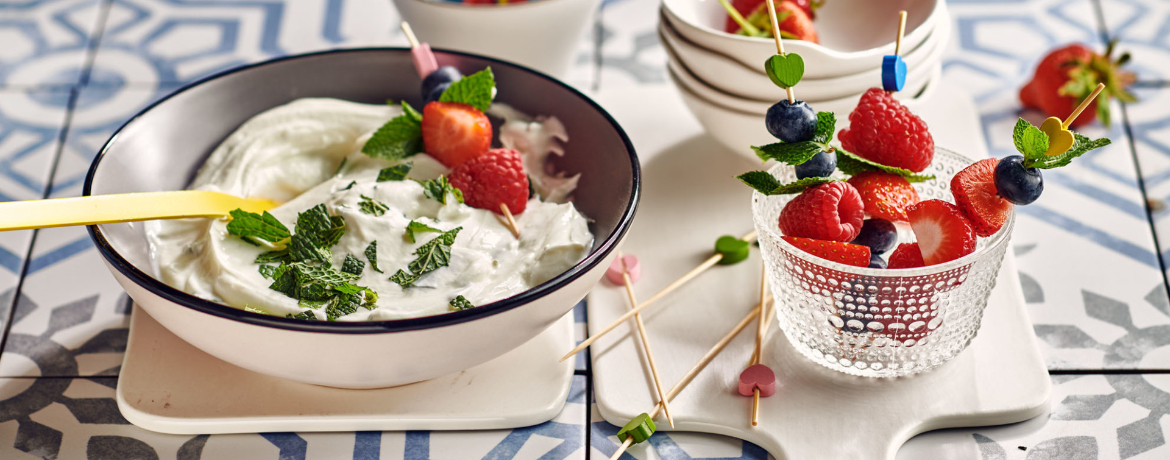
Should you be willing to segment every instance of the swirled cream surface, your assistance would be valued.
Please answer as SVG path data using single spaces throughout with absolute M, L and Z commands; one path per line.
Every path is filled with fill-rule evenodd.
M 452 299 L 462 296 L 477 306 L 521 293 L 568 270 L 585 256 L 593 240 L 585 219 L 572 204 L 539 200 L 539 196 L 562 200 L 575 188 L 576 178 L 547 173 L 543 160 L 550 154 L 561 154 L 558 142 L 566 140 L 564 129 L 556 119 L 533 120 L 499 103 L 488 112 L 504 119 L 498 139 L 506 146 L 520 151 L 538 194 L 516 218 L 522 236 L 517 240 L 494 213 L 451 200 L 446 205 L 426 196 L 418 180 L 434 179 L 448 171 L 443 165 L 424 153 L 406 159 L 414 164 L 407 180 L 376 182 L 379 171 L 395 163 L 369 157 L 359 151 L 373 132 L 402 111 L 398 107 L 355 103 L 333 99 L 301 99 L 259 114 L 242 125 L 214 151 L 199 172 L 191 188 L 276 200 L 282 204 L 269 212 L 292 231 L 299 213 L 320 204 L 346 221 L 346 232 L 332 249 L 333 268 L 341 267 L 348 254 L 366 262 L 361 276 L 351 284 L 367 287 L 379 294 L 375 309 L 360 308 L 337 321 L 383 320 L 419 317 L 449 312 Z M 147 229 L 159 278 L 173 287 L 208 300 L 282 316 L 307 311 L 299 301 L 269 287 L 274 283 L 259 272 L 256 257 L 274 248 L 253 245 L 227 232 L 228 219 L 188 219 L 148 222 Z M 388 278 L 397 271 L 415 259 L 414 251 L 439 233 L 419 233 L 412 243 L 404 235 L 411 220 L 445 231 L 462 227 L 451 247 L 449 264 L 423 275 L 413 286 L 404 288 Z M 381 216 L 361 212 L 363 196 L 389 207 Z M 370 267 L 364 252 L 375 240 L 379 272 Z M 320 320 L 326 320 L 325 311 L 308 309 Z

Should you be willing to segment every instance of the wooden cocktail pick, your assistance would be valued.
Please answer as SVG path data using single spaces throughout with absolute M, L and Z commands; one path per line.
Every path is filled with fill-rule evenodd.
M 654 385 L 658 394 L 658 398 L 662 405 L 669 425 L 674 428 L 675 424 L 665 397 L 658 370 L 651 349 L 647 332 L 641 314 L 634 314 L 634 318 L 651 373 Z M 630 275 L 630 269 L 627 265 L 627 260 L 632 257 L 636 261 L 636 256 L 624 256 L 619 250 L 615 262 L 621 265 L 621 277 L 627 293 L 631 308 L 636 308 L 638 304 L 633 288 L 633 281 Z
M 900 50 L 905 28 L 907 16 L 907 12 L 903 10 L 899 14 L 899 25 L 895 45 L 895 51 L 893 55 L 888 55 L 884 56 L 882 66 L 882 84 L 884 90 L 890 92 L 899 91 L 904 87 L 907 71 L 907 66 L 900 56 Z
M 1049 149 L 1044 153 L 1048 156 L 1053 156 L 1062 154 L 1068 151 L 1075 142 L 1075 138 L 1068 127 L 1106 87 L 1104 83 L 1099 83 L 1092 93 L 1082 101 L 1080 105 L 1063 121 L 1056 117 L 1050 117 L 1041 124 L 1040 130 L 1049 136 Z

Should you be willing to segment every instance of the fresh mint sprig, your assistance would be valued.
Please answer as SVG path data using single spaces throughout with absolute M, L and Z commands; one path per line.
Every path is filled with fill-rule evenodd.
M 227 231 L 231 234 L 238 236 L 250 243 L 254 243 L 251 239 L 255 238 L 272 243 L 278 243 L 283 242 L 290 237 L 288 229 L 270 213 L 265 211 L 261 214 L 247 212 L 237 208 L 229 213 L 232 219 L 227 225 Z
M 1106 137 L 1094 140 L 1073 131 L 1074 141 L 1069 150 L 1059 155 L 1049 156 L 1046 153 L 1050 146 L 1051 141 L 1048 134 L 1020 117 L 1013 130 L 1013 142 L 1016 148 L 1024 158 L 1024 168 L 1049 169 L 1066 166 L 1074 159 L 1092 150 L 1110 145 L 1112 141 Z
M 779 142 L 762 146 L 752 146 L 753 150 L 762 161 L 773 160 L 795 166 L 807 162 L 821 152 L 831 152 L 835 149 L 830 144 L 835 128 L 835 115 L 831 112 L 818 112 L 816 129 L 813 139 L 806 141 L 789 143 Z
M 481 111 L 487 111 L 491 104 L 495 85 L 494 74 L 489 66 L 483 70 L 463 78 L 451 84 L 440 96 L 439 102 L 450 102 L 467 104 Z
M 740 181 L 759 192 L 765 195 L 777 195 L 798 193 L 803 191 L 808 188 L 825 183 L 842 180 L 825 177 L 808 177 L 792 183 L 785 184 L 776 179 L 772 174 L 765 171 L 753 171 L 736 176 Z
M 879 171 L 898 176 L 903 178 L 912 183 L 934 180 L 935 176 L 931 174 L 923 174 L 915 173 L 907 169 L 884 165 L 864 158 L 840 148 L 836 148 L 837 162 L 837 169 L 847 175 L 854 175 L 868 171 Z
M 360 150 L 368 156 L 393 161 L 397 161 L 401 159 L 424 151 L 421 133 L 422 114 L 405 102 L 401 102 L 403 114 L 390 120 L 376 131 Z

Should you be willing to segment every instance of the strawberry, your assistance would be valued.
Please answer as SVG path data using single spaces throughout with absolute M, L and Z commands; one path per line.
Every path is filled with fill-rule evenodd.
M 808 188 L 789 202 L 781 212 L 779 219 L 779 227 L 784 235 L 830 241 L 847 242 L 856 238 L 863 224 L 864 206 L 860 196 L 854 187 L 843 181 L 833 181 Z
M 529 181 L 523 166 L 523 161 L 520 153 L 512 149 L 491 149 L 485 153 L 469 160 L 454 168 L 448 176 L 450 183 L 462 192 L 467 205 L 477 208 L 490 210 L 501 215 L 501 204 L 506 205 L 512 214 L 520 214 L 525 210 L 529 194 Z
M 492 125 L 484 113 L 467 104 L 444 102 L 430 102 L 424 108 L 421 129 L 422 138 L 428 153 L 449 168 L 453 168 L 487 151 L 490 147 L 492 136 Z
M 802 251 L 827 260 L 857 267 L 868 267 L 870 263 L 870 248 L 866 246 L 830 241 L 826 241 L 806 238 L 783 236 L 783 239 Z
M 1090 103 L 1083 113 L 1070 124 L 1070 128 L 1089 124 L 1099 115 L 1106 126 L 1110 124 L 1108 101 L 1110 96 L 1116 96 L 1120 101 L 1135 102 L 1134 96 L 1125 89 L 1136 80 L 1132 73 L 1120 71 L 1119 67 L 1129 60 L 1129 53 L 1124 53 L 1115 60 L 1111 57 L 1116 42 L 1110 42 L 1103 55 L 1097 54 L 1084 44 L 1072 44 L 1053 50 L 1043 58 L 1037 67 L 1033 79 L 1020 90 L 1019 97 L 1024 108 L 1037 108 L 1049 116 L 1064 119 L 1092 92 L 1099 82 L 1107 85 L 1097 99 Z
M 910 207 L 907 211 L 910 223 L 914 231 L 925 265 L 934 265 L 954 260 L 974 252 L 976 245 L 976 234 L 971 223 L 956 205 L 937 199 L 923 201 Z
M 818 36 L 810 14 L 812 6 L 809 0 L 786 0 L 781 2 L 775 2 L 776 15 L 780 31 L 783 38 L 795 39 L 819 43 Z M 732 6 L 751 24 L 761 31 L 771 31 L 771 24 L 764 0 L 733 0 Z M 730 33 L 738 33 L 742 27 L 729 15 L 725 24 L 725 30 Z
M 914 268 L 925 266 L 921 252 L 917 243 L 901 243 L 889 257 L 887 269 Z
M 1000 160 L 992 158 L 982 160 L 966 167 L 952 178 L 950 186 L 957 206 L 972 224 L 977 235 L 984 237 L 990 236 L 999 230 L 1005 222 L 1013 209 L 1013 203 L 998 195 L 995 183 L 995 170 Z
M 880 171 L 866 171 L 852 176 L 848 182 L 856 188 L 860 194 L 865 206 L 865 211 L 872 216 L 891 221 L 907 221 L 906 208 L 920 201 L 919 196 L 914 188 L 905 178 Z
M 844 149 L 867 159 L 884 165 L 902 168 L 916 172 L 920 172 L 930 165 L 934 152 L 934 142 L 926 124 L 922 119 L 912 113 L 889 93 L 879 88 L 870 88 L 861 98 L 858 105 L 849 115 L 850 127 L 839 132 L 838 137 Z

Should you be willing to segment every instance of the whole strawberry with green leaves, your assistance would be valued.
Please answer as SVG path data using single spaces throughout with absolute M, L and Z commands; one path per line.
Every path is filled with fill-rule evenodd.
M 1136 80 L 1132 73 L 1121 71 L 1120 67 L 1130 60 L 1130 54 L 1124 53 L 1114 60 L 1115 42 L 1110 42 L 1103 54 L 1099 54 L 1083 44 L 1072 44 L 1053 50 L 1041 60 L 1031 81 L 1020 90 L 1019 97 L 1024 108 L 1039 110 L 1050 116 L 1066 119 L 1078 104 L 1091 94 L 1099 82 L 1105 84 L 1105 89 L 1076 120 L 1069 124 L 1070 128 L 1084 126 L 1099 118 L 1107 127 L 1110 123 L 1109 101 L 1112 96 L 1123 102 L 1134 102 L 1136 98 L 1125 88 Z

